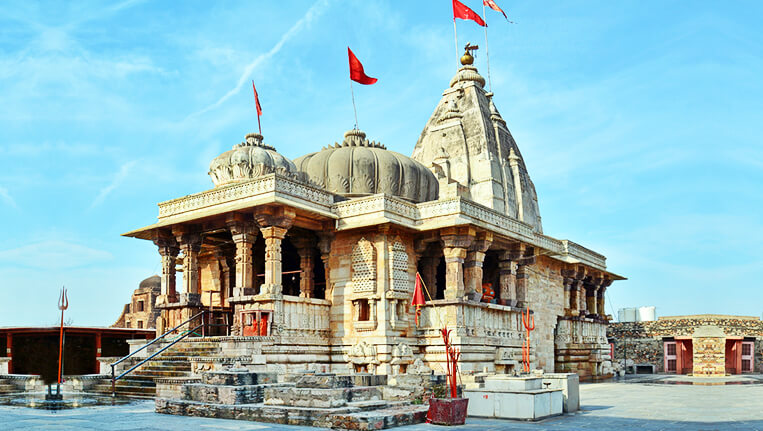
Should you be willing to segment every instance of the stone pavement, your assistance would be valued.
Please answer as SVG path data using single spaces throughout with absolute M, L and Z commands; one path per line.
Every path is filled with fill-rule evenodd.
M 534 423 L 470 418 L 464 427 L 449 428 L 423 424 L 397 428 L 401 431 L 446 430 L 526 430 L 531 431 L 558 430 L 636 430 L 640 431 L 659 430 L 730 430 L 763 431 L 763 384 L 711 386 L 621 383 L 583 384 L 580 389 L 583 411 Z M 15 407 L 0 407 L 0 430 L 97 430 L 110 431 L 165 430 L 169 431 L 206 430 L 285 430 L 298 431 L 319 429 L 315 428 L 212 419 L 171 416 L 154 413 L 152 401 L 141 401 L 128 405 L 84 408 L 53 412 Z

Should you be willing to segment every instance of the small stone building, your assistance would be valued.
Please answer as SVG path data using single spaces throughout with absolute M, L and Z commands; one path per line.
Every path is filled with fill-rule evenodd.
M 691 374 L 695 376 L 718 376 L 733 374 L 763 372 L 763 323 L 758 317 L 714 315 L 695 315 L 660 317 L 657 321 L 611 323 L 606 333 L 613 346 L 615 360 L 632 364 L 645 370 L 651 368 L 656 372 L 683 374 Z
M 161 294 L 161 279 L 157 274 L 140 282 L 139 287 L 132 293 L 131 302 L 125 305 L 122 313 L 118 319 L 111 327 L 116 328 L 122 328 L 145 329 L 156 328 L 156 320 L 160 314 L 160 309 L 155 307 L 156 299 Z
M 607 270 L 605 256 L 572 242 L 548 236 L 543 232 L 537 195 L 520 151 L 476 68 L 468 60 L 451 80 L 409 157 L 389 150 L 357 129 L 346 132 L 340 141 L 292 161 L 283 156 L 259 134 L 251 134 L 212 161 L 209 170 L 214 189 L 160 203 L 158 222 L 124 235 L 155 242 L 162 260 L 161 293 L 156 302 L 161 314 L 156 327 L 161 332 L 205 310 L 206 335 L 214 335 L 234 355 L 251 355 L 251 366 L 276 371 L 306 370 L 392 374 L 408 372 L 442 372 L 445 359 L 440 329 L 446 326 L 453 330 L 453 344 L 462 351 L 461 366 L 465 372 L 490 371 L 509 373 L 520 368 L 524 335 L 521 311 L 528 309 L 536 316 L 531 348 L 532 367 L 550 371 L 579 372 L 583 378 L 611 376 L 610 352 L 606 337 L 605 290 L 620 277 Z M 416 327 L 411 303 L 417 271 L 422 276 L 428 301 Z M 304 142 L 287 145 L 312 146 Z

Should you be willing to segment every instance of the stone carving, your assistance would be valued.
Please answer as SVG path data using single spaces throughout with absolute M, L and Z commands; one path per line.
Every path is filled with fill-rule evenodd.
M 370 364 L 378 364 L 379 362 L 376 356 L 377 352 L 375 346 L 370 345 L 364 341 L 361 342 L 351 347 L 345 356 L 345 360 L 353 364 L 363 365 Z
M 390 253 L 392 264 L 390 267 L 392 283 L 391 284 L 392 291 L 403 292 L 410 292 L 413 286 L 411 285 L 408 270 L 409 258 L 405 247 L 399 239 L 396 239 L 390 248 Z
M 372 243 L 365 238 L 361 238 L 358 242 L 353 250 L 352 259 L 352 278 L 353 292 L 362 293 L 372 293 L 376 291 L 376 279 L 377 275 L 376 256 L 376 250 Z
M 421 358 L 416 358 L 411 365 L 407 368 L 406 373 L 411 374 L 418 374 L 427 375 L 431 374 L 432 370 L 430 367 L 425 364 Z
M 414 357 L 413 352 L 411 348 L 408 344 L 404 343 L 399 343 L 393 347 L 392 352 L 392 357 L 391 364 L 395 365 L 404 364 L 410 364 L 414 362 Z

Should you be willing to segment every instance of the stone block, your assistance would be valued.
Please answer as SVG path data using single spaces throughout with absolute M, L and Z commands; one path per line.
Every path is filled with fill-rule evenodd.
M 506 419 L 539 420 L 550 416 L 562 414 L 563 410 L 563 398 L 561 388 L 551 390 L 532 390 L 517 392 L 500 392 L 484 390 L 480 391 L 464 391 L 464 396 L 469 399 L 468 414 L 471 416 L 492 417 Z
M 260 384 L 268 384 L 277 382 L 277 373 L 252 372 L 245 371 L 211 371 L 202 374 L 202 383 L 212 385 L 227 385 L 236 386 Z
M 543 377 L 544 388 L 551 389 L 562 389 L 563 399 L 563 410 L 565 413 L 578 411 L 580 405 L 579 388 L 579 376 L 575 373 L 546 373 Z M 549 382 L 548 386 L 544 385 Z
M 542 385 L 542 378 L 536 377 L 518 377 L 497 375 L 495 376 L 490 376 L 485 378 L 485 389 L 493 391 L 501 391 L 505 392 L 534 390 L 541 389 Z
M 341 388 L 348 388 L 354 386 L 354 379 L 352 375 L 344 375 L 340 376 L 330 373 L 317 373 L 315 374 L 307 374 L 297 379 L 295 386 L 298 388 L 318 388 L 322 389 Z
M 387 384 L 388 376 L 384 375 L 379 375 L 367 373 L 359 373 L 351 375 L 353 382 L 354 386 L 378 386 Z

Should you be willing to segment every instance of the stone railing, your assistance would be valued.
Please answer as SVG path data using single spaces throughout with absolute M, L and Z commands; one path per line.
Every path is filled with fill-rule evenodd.
M 569 240 L 560 240 L 562 248 L 562 252 L 575 258 L 588 265 L 601 268 L 606 267 L 606 257 Z
M 606 333 L 607 329 L 606 324 L 574 319 L 563 319 L 558 322 L 556 330 L 555 343 L 558 347 L 567 344 L 607 344 L 608 342 Z
M 330 311 L 331 305 L 330 301 L 311 298 L 303 298 L 285 295 L 283 302 L 285 323 L 284 321 L 285 330 L 292 334 L 300 334 L 315 336 L 324 336 L 328 334 L 330 326 Z
M 270 174 L 260 178 L 246 182 L 225 186 L 175 199 L 159 203 L 159 219 L 175 216 L 192 211 L 245 199 L 250 200 L 258 196 L 269 194 L 283 195 L 303 201 L 325 212 L 329 212 L 334 196 L 330 193 L 277 174 Z
M 444 326 L 459 330 L 453 335 L 465 337 L 494 337 L 521 342 L 523 336 L 521 328 L 521 314 L 519 310 L 512 307 L 490 304 L 460 301 L 437 300 L 431 302 L 422 308 L 422 317 L 418 328 L 428 335 L 436 335 Z

